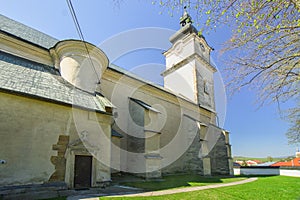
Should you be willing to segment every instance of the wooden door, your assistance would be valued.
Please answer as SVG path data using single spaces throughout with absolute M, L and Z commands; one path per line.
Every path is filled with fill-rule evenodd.
M 75 155 L 75 160 L 74 179 L 74 187 L 78 189 L 90 188 L 91 186 L 92 165 L 92 156 L 89 156 Z

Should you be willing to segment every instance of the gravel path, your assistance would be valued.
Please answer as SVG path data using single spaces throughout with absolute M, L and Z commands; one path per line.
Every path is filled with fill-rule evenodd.
M 165 190 L 148 192 L 144 192 L 134 191 L 130 194 L 126 193 L 110 194 L 102 194 L 104 193 L 86 195 L 72 196 L 68 197 L 67 200 L 99 200 L 99 196 L 123 197 L 132 197 L 141 196 L 139 197 L 148 196 L 156 196 L 172 194 L 179 193 L 196 191 L 210 189 L 224 187 L 238 185 L 247 183 L 252 182 L 257 180 L 257 178 L 250 178 L 243 180 L 229 183 L 225 183 L 209 185 L 205 186 L 198 186 L 192 187 L 178 188 Z
M 185 192 L 189 192 L 203 190 L 217 188 L 231 186 L 243 184 L 255 181 L 258 179 L 256 178 L 251 178 L 240 181 L 238 181 L 229 183 L 213 184 L 214 185 L 200 186 L 190 187 L 171 189 L 158 191 L 148 192 L 138 193 L 134 194 L 120 195 L 113 195 L 116 196 L 132 197 L 135 196 L 156 196 L 172 194 Z

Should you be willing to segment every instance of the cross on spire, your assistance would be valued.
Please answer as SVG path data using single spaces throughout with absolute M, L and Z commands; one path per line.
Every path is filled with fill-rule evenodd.
M 182 17 L 181 16 L 180 21 L 181 27 L 183 27 L 187 24 L 192 24 L 192 19 L 190 15 L 188 13 L 186 9 L 188 7 L 184 6 L 184 11 Z

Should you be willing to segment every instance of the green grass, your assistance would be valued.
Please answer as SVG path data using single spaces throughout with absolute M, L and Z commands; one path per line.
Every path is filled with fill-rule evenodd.
M 246 178 L 244 177 L 205 177 L 198 175 L 178 175 L 174 176 L 165 176 L 162 181 L 153 181 L 127 182 L 121 184 L 124 185 L 139 188 L 149 191 L 161 190 L 175 188 L 181 187 L 200 186 L 219 183 L 227 183 L 242 180 Z
M 233 186 L 199 191 L 190 192 L 186 193 L 179 193 L 177 194 L 152 197 L 123 197 L 117 198 L 101 197 L 100 200 L 104 199 L 133 200 L 145 199 L 164 200 L 168 200 L 201 199 L 217 200 L 252 199 L 268 200 L 275 199 L 300 199 L 300 179 L 296 177 L 278 176 L 272 176 L 268 177 L 259 177 L 257 181 L 252 182 L 240 185 Z
M 55 197 L 57 198 L 44 199 L 45 200 L 66 200 L 68 198 L 66 197 Z
M 130 182 L 126 182 L 121 184 L 124 185 L 134 187 L 141 188 L 147 191 L 163 190 L 168 189 L 186 187 L 197 186 L 201 186 L 220 183 L 227 183 L 236 181 L 243 180 L 246 178 L 244 177 L 205 177 L 198 175 L 174 175 L 170 176 L 165 176 L 162 181 L 148 181 Z M 60 198 L 56 198 L 46 199 L 49 200 L 64 200 L 67 198 L 65 197 L 58 197 Z

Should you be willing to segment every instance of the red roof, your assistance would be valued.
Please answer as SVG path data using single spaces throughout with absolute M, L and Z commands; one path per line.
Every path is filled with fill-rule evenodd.
M 262 161 L 260 160 L 252 160 L 258 164 L 262 163 Z
M 250 160 L 249 160 L 245 162 L 249 165 L 256 165 L 257 163 L 257 162 Z
M 283 162 L 277 162 L 271 165 L 272 166 L 286 166 L 291 167 L 295 166 L 300 167 L 300 158 L 294 158 L 294 159 L 289 161 Z

